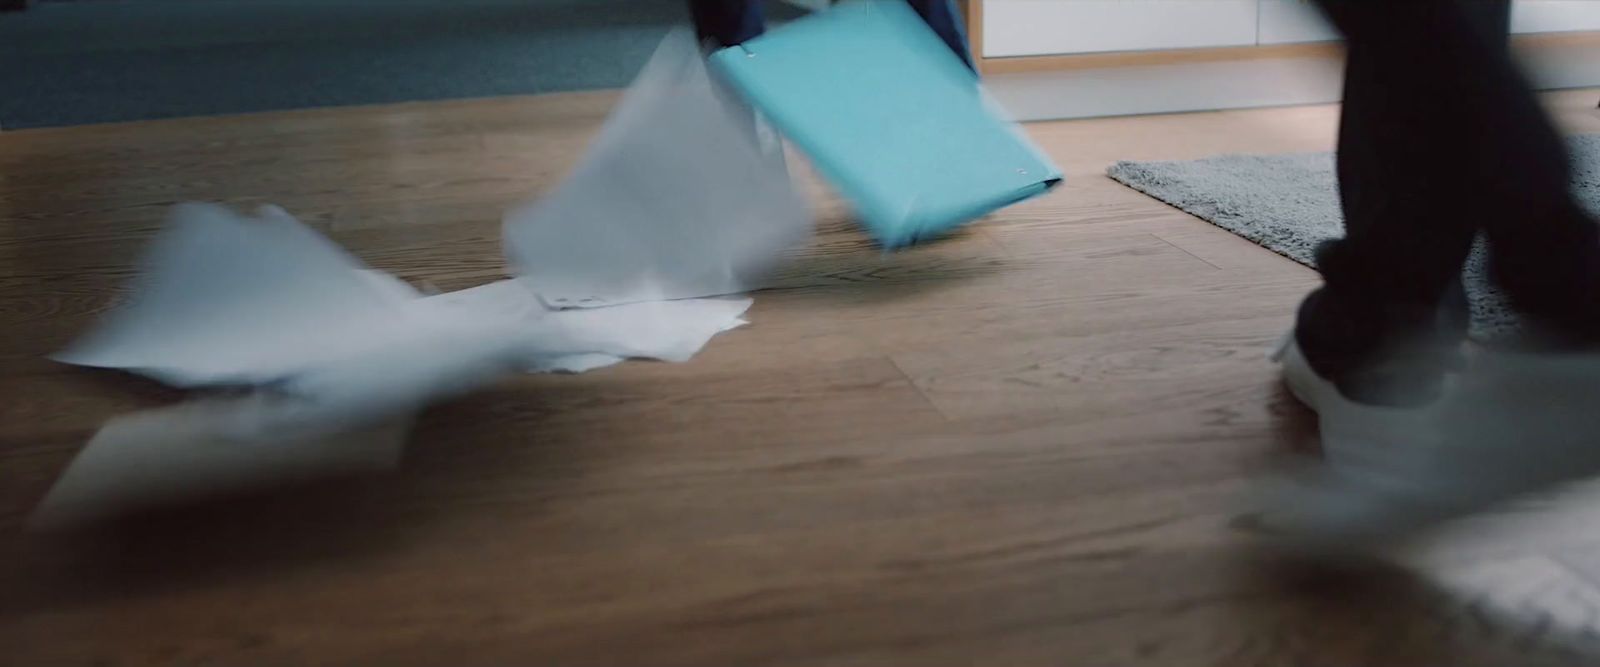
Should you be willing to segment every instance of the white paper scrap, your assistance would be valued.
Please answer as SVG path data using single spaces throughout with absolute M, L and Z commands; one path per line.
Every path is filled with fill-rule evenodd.
M 518 332 L 522 368 L 531 371 L 581 372 L 617 363 L 627 358 L 645 358 L 676 362 L 687 361 L 717 334 L 747 323 L 742 316 L 753 303 L 748 297 L 722 297 L 634 303 L 597 308 L 556 310 L 546 307 L 522 280 L 505 280 L 419 300 L 416 304 L 420 317 L 475 321 L 497 320 Z
M 394 306 L 397 287 L 356 273 L 361 263 L 309 228 L 273 208 L 251 219 L 217 205 L 185 204 L 173 208 L 166 226 L 144 258 L 129 301 L 116 308 L 86 335 L 53 358 L 67 363 L 130 370 L 176 386 L 247 385 L 272 381 L 311 366 L 356 354 L 404 333 L 403 313 Z
M 256 420 L 276 409 L 274 401 L 261 395 L 241 398 L 204 400 L 116 417 L 101 428 L 60 477 L 28 520 L 34 528 L 51 528 L 198 499 L 217 494 L 252 490 L 324 477 L 386 471 L 398 466 L 410 420 L 404 416 L 355 430 L 314 437 L 280 437 L 269 442 L 236 440 L 229 435 L 243 422 Z
M 349 410 L 362 420 L 379 411 L 405 411 L 442 395 L 462 393 L 511 370 L 580 372 L 635 357 L 684 362 L 718 333 L 740 325 L 751 300 L 732 297 L 629 304 L 590 310 L 551 310 L 524 282 L 510 279 L 426 298 L 391 275 L 369 269 L 318 234 L 277 210 L 251 219 L 214 205 L 183 205 L 172 213 L 170 226 L 157 239 L 127 302 L 114 310 L 103 322 L 55 358 L 66 363 L 128 370 L 180 387 L 228 385 L 263 386 L 305 398 L 320 397 L 328 409 Z M 330 421 L 306 413 L 318 432 Z
M 244 387 L 250 393 L 236 398 L 210 398 L 114 418 L 84 448 L 36 511 L 34 525 L 52 525 L 205 496 L 319 476 L 392 467 L 400 455 L 407 423 L 428 402 L 468 392 L 513 372 L 583 372 L 635 357 L 685 362 L 719 333 L 743 325 L 750 298 L 724 296 L 753 289 L 812 230 L 811 211 L 789 181 L 779 140 L 764 131 L 754 112 L 723 92 L 710 78 L 692 35 L 682 30 L 668 36 L 611 116 L 583 163 L 548 197 L 507 214 L 503 234 L 517 278 L 429 297 L 387 273 L 375 271 L 275 206 L 248 217 L 212 204 L 178 205 L 143 261 L 130 298 L 56 358 L 62 362 L 136 372 L 178 387 Z
M 685 29 L 669 34 L 618 104 L 583 161 L 557 189 L 536 201 L 508 213 L 505 220 L 506 249 L 518 274 L 547 303 L 564 309 L 733 294 L 755 289 L 789 249 L 807 239 L 814 229 L 806 200 L 793 188 L 777 141 L 763 149 L 755 113 L 712 81 L 694 37 Z

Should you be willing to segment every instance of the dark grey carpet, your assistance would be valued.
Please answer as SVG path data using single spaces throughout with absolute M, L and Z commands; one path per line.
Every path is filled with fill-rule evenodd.
M 688 21 L 684 0 L 83 0 L 74 2 L 44 2 L 25 12 L 0 13 L 0 126 L 7 129 L 322 106 L 381 103 L 619 87 L 630 81 L 668 28 Z M 789 19 L 799 11 L 768 2 L 773 20 Z
M 1228 155 L 1190 161 L 1164 162 L 1118 162 L 1107 173 L 1118 181 L 1303 264 L 1314 267 L 1313 251 L 1320 242 L 1342 236 L 1342 222 L 1331 153 L 1268 156 Z M 1505 338 L 1517 331 L 1517 317 L 1485 279 L 1484 255 L 1480 246 L 1463 273 L 1473 307 L 1474 337 L 1481 339 Z M 1574 189 L 1590 210 L 1600 211 L 1600 134 L 1570 138 L 1574 166 Z

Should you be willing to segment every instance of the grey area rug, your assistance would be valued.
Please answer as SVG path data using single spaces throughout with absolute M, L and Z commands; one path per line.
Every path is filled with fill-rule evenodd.
M 1198 160 L 1166 162 L 1119 162 L 1107 171 L 1111 178 L 1314 269 L 1314 251 L 1318 244 L 1344 235 L 1332 153 L 1268 155 L 1225 155 Z M 1464 270 L 1464 280 L 1473 311 L 1473 337 L 1480 340 L 1503 339 L 1518 332 L 1518 319 L 1502 297 L 1486 280 L 1485 254 L 1480 242 Z M 1600 135 L 1583 135 L 1568 139 L 1574 166 L 1574 187 L 1578 197 L 1590 210 L 1600 212 Z

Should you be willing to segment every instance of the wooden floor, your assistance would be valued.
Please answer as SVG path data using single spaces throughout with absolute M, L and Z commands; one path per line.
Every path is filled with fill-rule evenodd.
M 1337 109 L 1312 107 L 1047 123 L 1028 127 L 1069 175 L 1053 195 L 1001 212 L 953 239 L 885 257 L 864 241 L 822 189 L 822 233 L 754 307 L 751 326 L 717 338 L 689 364 L 637 363 L 577 376 L 527 376 L 425 414 L 399 475 L 304 488 L 67 535 L 27 535 L 20 521 L 85 439 L 107 416 L 175 400 L 174 393 L 135 379 L 63 367 L 44 360 L 115 298 L 168 204 L 193 199 L 282 204 L 379 268 L 452 290 L 502 276 L 498 214 L 511 203 L 551 187 L 578 156 L 615 95 L 582 93 L 0 133 L 0 654 L 8 664 L 652 664 L 1491 665 L 1600 664 L 1600 532 L 1584 511 L 1536 520 L 1484 520 L 1402 572 L 1330 584 L 1280 577 L 1231 526 L 1254 479 L 1307 436 L 1309 417 L 1282 394 L 1264 354 L 1316 277 L 1306 269 L 1103 178 L 1113 160 L 1329 149 Z M 1549 98 L 1568 128 L 1600 132 L 1594 90 Z

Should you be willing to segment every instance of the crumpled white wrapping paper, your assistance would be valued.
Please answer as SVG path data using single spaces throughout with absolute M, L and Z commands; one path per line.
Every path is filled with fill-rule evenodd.
M 467 393 L 515 372 L 584 372 L 635 357 L 685 362 L 717 334 L 743 324 L 750 298 L 723 296 L 746 291 L 812 230 L 810 212 L 789 181 L 779 146 L 762 137 L 753 113 L 725 95 L 709 77 L 691 34 L 682 30 L 669 35 L 610 117 L 582 165 L 555 191 L 506 215 L 505 238 L 515 278 L 429 297 L 387 274 L 373 270 L 278 207 L 264 207 L 251 217 L 207 203 L 179 205 L 147 254 L 128 300 L 55 358 L 63 362 L 139 373 L 174 386 L 228 393 L 112 419 L 81 451 L 35 512 L 34 525 L 51 526 L 219 493 L 324 475 L 391 468 L 398 460 L 412 415 L 430 402 Z

